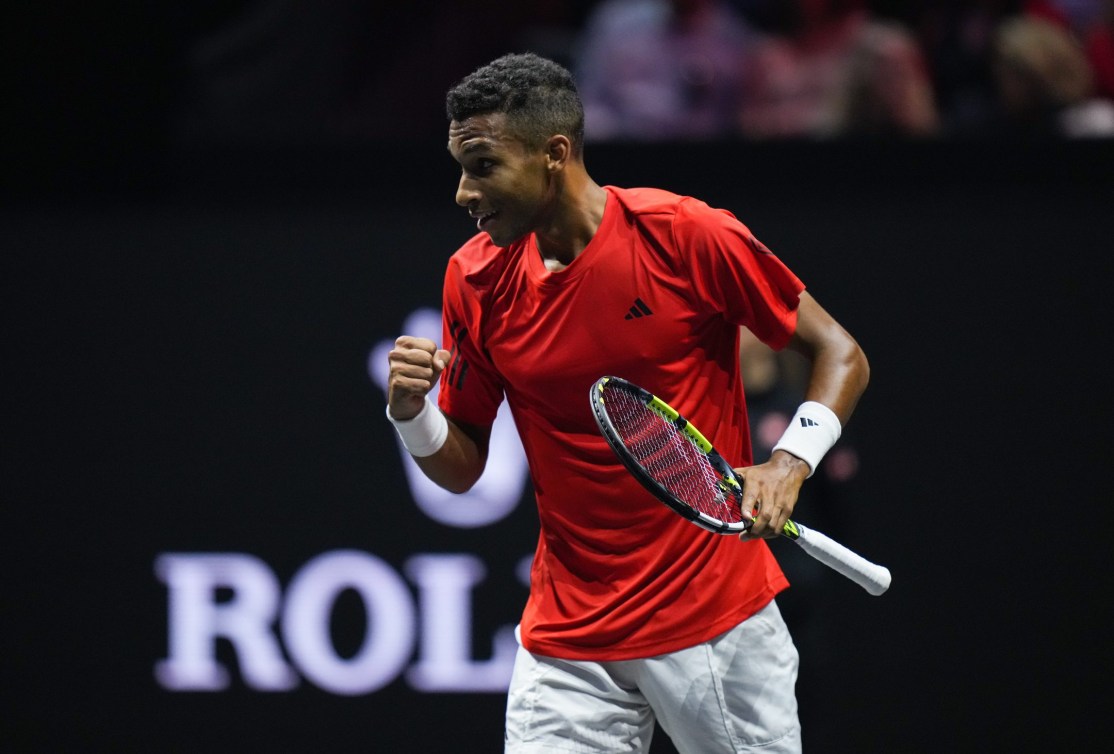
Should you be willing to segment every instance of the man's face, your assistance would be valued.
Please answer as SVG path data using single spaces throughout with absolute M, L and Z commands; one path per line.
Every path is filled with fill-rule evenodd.
M 542 149 L 530 149 L 508 128 L 506 114 L 495 113 L 470 117 L 462 122 L 452 121 L 449 130 L 449 151 L 461 166 L 462 172 L 456 195 L 456 202 L 469 210 L 469 214 L 477 220 L 477 229 L 489 233 L 495 245 L 506 246 L 520 239 L 543 224 L 552 196 L 552 186 L 546 152 Z

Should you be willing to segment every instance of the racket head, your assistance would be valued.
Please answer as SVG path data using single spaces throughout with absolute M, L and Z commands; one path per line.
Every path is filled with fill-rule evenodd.
M 621 378 L 606 375 L 595 382 L 590 391 L 590 402 L 593 415 L 602 435 L 620 460 L 645 489 L 689 521 L 707 530 L 721 534 L 738 534 L 748 529 L 752 522 L 741 514 L 742 485 L 731 467 L 700 432 L 673 408 L 650 392 Z

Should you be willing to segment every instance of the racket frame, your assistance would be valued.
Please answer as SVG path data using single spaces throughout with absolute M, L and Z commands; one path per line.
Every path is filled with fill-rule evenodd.
M 737 523 L 722 521 L 695 509 L 677 497 L 654 479 L 626 448 L 606 409 L 604 394 L 606 386 L 612 385 L 630 394 L 675 427 L 701 451 L 724 480 L 723 491 L 741 498 L 742 486 L 735 472 L 703 435 L 672 407 L 641 387 L 617 377 L 605 376 L 596 381 L 591 388 L 590 403 L 596 421 L 603 436 L 623 464 L 648 491 L 686 519 L 709 531 L 721 534 L 737 534 L 749 529 L 753 522 L 747 519 Z M 889 569 L 874 563 L 821 533 L 790 520 L 785 523 L 781 535 L 796 542 L 811 556 L 858 584 L 872 595 L 877 596 L 886 592 L 892 582 Z
M 590 402 L 594 417 L 604 438 L 630 473 L 652 494 L 686 519 L 706 530 L 720 534 L 740 534 L 750 528 L 753 522 L 745 518 L 738 522 L 724 521 L 698 510 L 679 498 L 655 480 L 628 450 L 612 420 L 605 405 L 605 389 L 619 389 L 633 397 L 674 427 L 705 456 L 722 479 L 721 490 L 739 503 L 742 497 L 742 486 L 734 470 L 697 428 L 668 404 L 648 391 L 624 379 L 605 375 L 594 383 L 590 392 Z

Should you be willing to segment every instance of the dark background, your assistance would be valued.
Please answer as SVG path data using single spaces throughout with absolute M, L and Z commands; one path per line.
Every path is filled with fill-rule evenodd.
M 499 751 L 503 701 L 499 694 L 418 694 L 400 680 L 375 693 L 345 699 L 303 684 L 290 693 L 247 690 L 225 649 L 234 684 L 223 693 L 171 693 L 157 685 L 152 668 L 166 653 L 166 590 L 153 573 L 161 552 L 246 552 L 266 560 L 283 582 L 322 551 L 349 548 L 371 552 L 398 568 L 414 552 L 482 552 L 490 577 L 476 592 L 475 656 L 489 652 L 491 630 L 515 619 L 526 595 L 510 573 L 536 536 L 528 495 L 512 518 L 473 532 L 435 525 L 414 509 L 365 359 L 375 343 L 394 337 L 412 308 L 438 305 L 443 262 L 472 226 L 452 202 L 455 168 L 445 153 L 439 94 L 427 124 L 412 101 L 369 110 L 414 126 L 406 135 L 370 126 L 351 135 L 191 138 L 177 116 L 189 90 L 185 50 L 234 6 L 211 6 L 212 17 L 129 8 L 115 15 L 42 3 L 6 53 L 15 132 L 5 143 L 5 203 L 0 215 L 4 354 L 0 518 L 4 538 L 3 635 L 4 747 L 12 751 Z M 1111 520 L 1104 466 L 1110 457 L 1108 375 L 1114 152 L 1112 143 L 984 138 L 927 142 L 616 144 L 589 147 L 588 166 L 599 183 L 662 186 L 731 209 L 788 263 L 863 344 L 872 362 L 873 380 L 852 425 L 863 467 L 842 538 L 895 573 L 891 592 L 877 599 L 836 578 L 826 583 L 824 656 L 803 656 L 804 738 L 811 752 L 1093 750 L 1109 737 L 1109 559 L 1099 537 Z M 448 82 L 461 74 L 426 58 L 424 64 Z M 295 71 L 314 58 L 287 51 Z M 490 57 L 479 43 L 460 57 Z

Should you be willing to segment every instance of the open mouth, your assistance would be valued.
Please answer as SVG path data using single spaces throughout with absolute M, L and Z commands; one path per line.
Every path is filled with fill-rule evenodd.
M 483 230 L 488 225 L 493 217 L 497 215 L 497 211 L 488 211 L 490 212 L 478 213 L 470 213 L 476 220 L 477 230 Z

